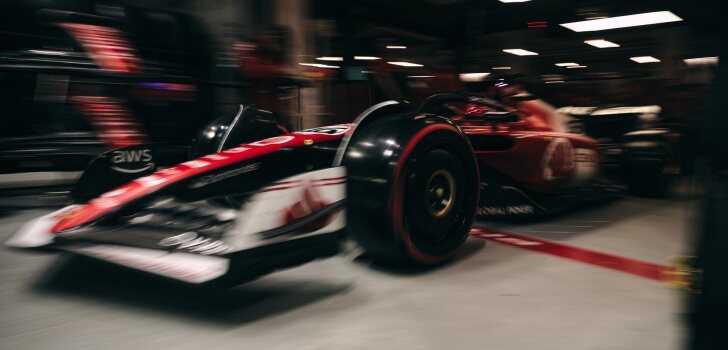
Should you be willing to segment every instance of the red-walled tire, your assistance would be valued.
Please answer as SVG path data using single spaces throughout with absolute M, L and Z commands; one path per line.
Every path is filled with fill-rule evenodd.
M 429 265 L 439 264 L 451 257 L 466 238 L 473 222 L 477 206 L 479 186 L 477 163 L 471 146 L 460 130 L 444 118 L 430 116 L 411 119 L 400 117 L 372 124 L 355 136 L 345 159 L 349 174 L 347 213 L 349 233 L 369 254 L 381 260 Z

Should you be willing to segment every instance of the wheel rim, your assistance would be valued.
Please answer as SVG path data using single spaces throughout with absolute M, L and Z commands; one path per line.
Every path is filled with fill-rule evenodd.
M 439 219 L 448 215 L 453 208 L 456 198 L 456 186 L 454 177 L 447 169 L 439 169 L 432 174 L 427 181 L 425 197 L 427 212 L 434 218 Z

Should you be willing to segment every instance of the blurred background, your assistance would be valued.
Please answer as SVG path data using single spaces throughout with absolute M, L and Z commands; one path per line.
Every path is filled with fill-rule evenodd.
M 236 111 L 239 104 L 254 104 L 280 114 L 293 129 L 350 121 L 371 104 L 388 99 L 420 100 L 434 92 L 455 91 L 484 92 L 484 86 L 503 76 L 517 76 L 527 89 L 558 107 L 659 106 L 659 117 L 691 134 L 703 116 L 718 60 L 717 2 L 702 1 L 410 0 L 306 0 L 211 0 L 98 1 L 94 0 L 4 0 L 0 6 L 0 98 L 3 108 L 0 124 L 0 189 L 10 195 L 20 188 L 65 184 L 75 179 L 90 159 L 107 149 L 149 141 L 157 144 L 161 159 L 170 165 L 184 159 L 192 137 L 207 121 Z M 562 24 L 609 17 L 656 12 L 656 24 L 597 31 L 587 28 L 568 28 Z
M 236 112 L 239 104 L 254 104 L 280 114 L 293 130 L 348 121 L 373 104 L 390 98 L 418 102 L 432 93 L 447 91 L 481 93 L 504 77 L 516 77 L 526 89 L 558 107 L 657 106 L 655 116 L 681 131 L 688 151 L 694 150 L 690 140 L 698 139 L 696 129 L 705 113 L 718 60 L 719 31 L 715 3 L 707 1 L 492 0 L 306 0 L 211 0 L 98 1 L 94 0 L 4 0 L 0 6 L 0 98 L 3 108 L 0 124 L 0 190 L 8 196 L 28 187 L 65 185 L 75 179 L 88 161 L 105 150 L 146 142 L 155 142 L 161 162 L 172 165 L 186 158 L 191 139 L 207 121 Z M 601 28 L 579 27 L 578 21 L 647 13 L 646 18 L 635 18 Z M 584 114 L 584 109 L 565 110 Z

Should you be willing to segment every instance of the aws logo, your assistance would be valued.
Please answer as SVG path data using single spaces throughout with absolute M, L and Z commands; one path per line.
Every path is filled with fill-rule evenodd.
M 124 173 L 138 173 L 152 169 L 155 165 L 153 161 L 152 149 L 143 147 L 133 148 L 128 147 L 126 148 L 110 152 L 111 169 Z

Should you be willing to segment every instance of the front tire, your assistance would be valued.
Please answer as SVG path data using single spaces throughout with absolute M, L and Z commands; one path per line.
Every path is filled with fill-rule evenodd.
M 393 128 L 381 125 L 358 136 L 351 150 L 359 157 L 366 148 L 366 159 L 357 158 L 348 162 L 349 182 L 348 226 L 350 234 L 371 255 L 380 260 L 428 265 L 440 264 L 452 256 L 467 237 L 474 219 L 478 197 L 478 182 L 477 165 L 472 148 L 460 130 L 447 122 L 432 124 L 418 124 L 414 130 L 399 130 L 399 135 L 391 135 Z M 393 146 L 380 149 L 370 149 L 372 144 Z M 382 157 L 390 153 L 391 158 Z

